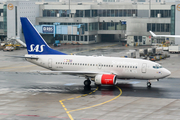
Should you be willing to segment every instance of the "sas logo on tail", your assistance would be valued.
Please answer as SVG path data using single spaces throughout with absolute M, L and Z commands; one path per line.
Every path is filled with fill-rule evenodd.
M 30 50 L 27 51 L 32 52 L 43 52 L 44 51 L 43 47 L 46 45 L 36 45 L 36 46 L 33 44 L 30 45 Z

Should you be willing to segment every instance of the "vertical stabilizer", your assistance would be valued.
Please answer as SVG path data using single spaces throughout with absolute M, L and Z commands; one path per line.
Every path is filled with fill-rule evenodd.
M 21 22 L 24 35 L 25 39 L 25 40 L 27 47 L 28 54 L 36 54 L 40 55 L 43 54 L 41 55 L 49 54 L 53 54 L 66 55 L 66 54 L 55 50 L 49 47 L 48 45 L 41 36 L 38 32 L 34 27 L 31 22 L 30 22 L 28 18 L 24 17 L 19 18 L 21 19 Z

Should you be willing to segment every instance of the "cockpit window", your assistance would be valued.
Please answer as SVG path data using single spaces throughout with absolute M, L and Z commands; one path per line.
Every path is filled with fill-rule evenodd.
M 156 65 L 152 67 L 155 69 L 158 69 L 163 67 L 157 64 Z

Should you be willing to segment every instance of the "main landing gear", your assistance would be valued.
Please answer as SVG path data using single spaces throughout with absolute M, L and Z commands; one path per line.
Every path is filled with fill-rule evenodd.
M 86 86 L 90 86 L 91 84 L 91 82 L 89 78 L 88 79 L 84 81 L 84 85 Z
M 90 87 L 91 83 L 91 82 L 89 78 L 86 78 L 88 79 L 84 81 L 84 86 L 85 84 L 84 89 L 85 90 L 91 90 L 91 85 Z

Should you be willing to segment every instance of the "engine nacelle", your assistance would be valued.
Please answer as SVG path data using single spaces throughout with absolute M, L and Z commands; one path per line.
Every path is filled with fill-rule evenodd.
M 102 85 L 100 84 L 105 85 L 115 85 L 116 83 L 116 75 L 112 74 L 104 74 L 100 75 L 96 75 L 95 78 L 95 83 L 98 85 Z

